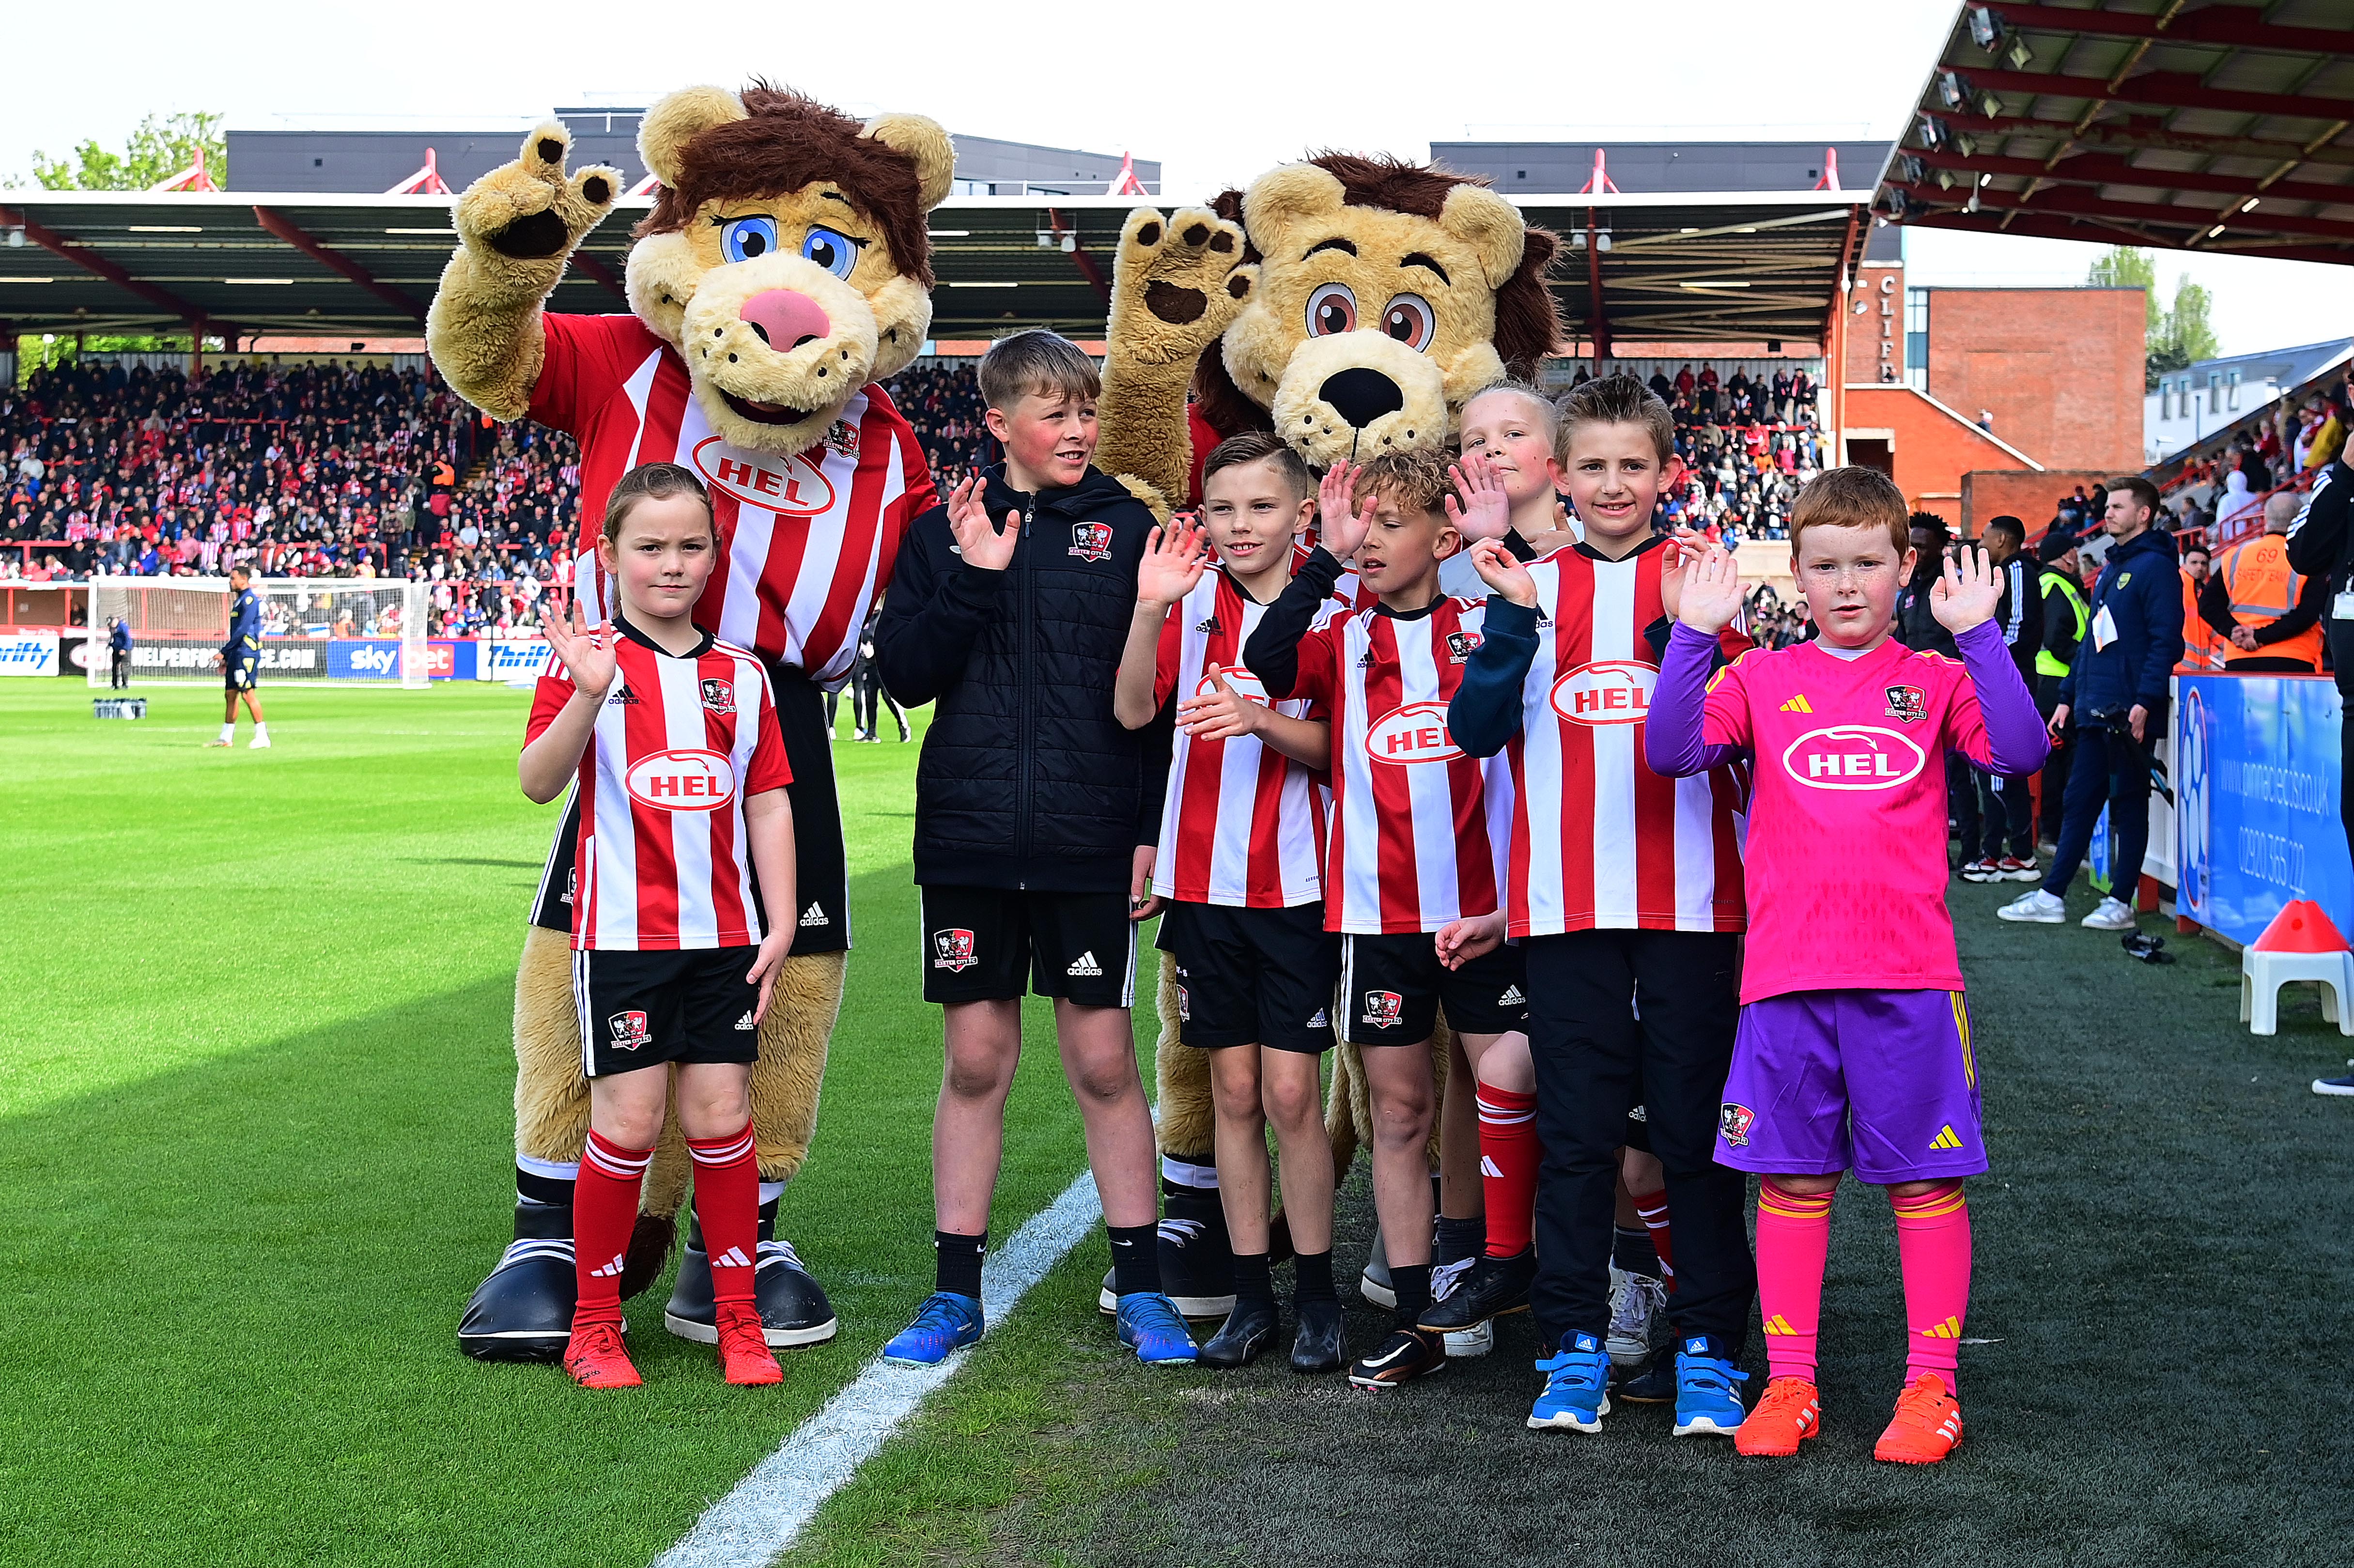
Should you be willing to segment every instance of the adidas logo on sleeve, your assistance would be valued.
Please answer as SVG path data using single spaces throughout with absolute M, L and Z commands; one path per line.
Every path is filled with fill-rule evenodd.
M 1082 978 L 1101 976 L 1103 971 L 1091 949 L 1082 953 L 1066 969 L 1066 976 Z

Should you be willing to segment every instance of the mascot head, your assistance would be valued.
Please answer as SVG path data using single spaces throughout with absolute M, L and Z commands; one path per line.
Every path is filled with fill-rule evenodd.
M 1225 193 L 1212 206 L 1245 228 L 1248 260 L 1261 265 L 1257 294 L 1223 336 L 1223 353 L 1204 355 L 1195 384 L 1205 418 L 1222 433 L 1271 428 L 1313 465 L 1444 444 L 1465 400 L 1505 374 L 1533 379 L 1537 361 L 1558 347 L 1559 315 L 1543 279 L 1558 245 L 1553 234 L 1526 227 L 1515 207 L 1477 179 L 1391 160 L 1328 153 L 1266 174 L 1244 191 Z
M 660 100 L 641 122 L 640 154 L 663 188 L 629 255 L 626 284 L 634 312 L 681 354 L 710 427 L 732 445 L 777 452 L 799 452 L 821 440 L 849 399 L 868 382 L 894 375 L 915 357 L 928 331 L 932 277 L 926 214 L 949 193 L 955 158 L 949 138 L 935 122 L 916 115 L 887 115 L 864 124 L 796 93 L 757 81 L 739 94 L 714 87 L 688 88 Z

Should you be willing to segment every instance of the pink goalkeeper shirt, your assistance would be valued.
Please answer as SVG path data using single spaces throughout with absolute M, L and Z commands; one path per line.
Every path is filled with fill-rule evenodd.
M 1646 724 L 1647 761 L 1660 776 L 1683 777 L 1746 755 L 1755 762 L 1744 852 L 1750 918 L 1740 999 L 1745 1003 L 1788 992 L 1824 990 L 1963 990 L 1948 908 L 1945 752 L 1960 751 L 1972 764 L 2009 777 L 2034 771 L 2049 752 L 2043 726 L 1997 627 L 1986 622 L 1956 636 L 1964 662 L 1888 641 L 1856 659 L 1842 659 L 1817 642 L 1749 652 L 1709 678 L 1716 640 L 1680 623 L 1674 628 Z

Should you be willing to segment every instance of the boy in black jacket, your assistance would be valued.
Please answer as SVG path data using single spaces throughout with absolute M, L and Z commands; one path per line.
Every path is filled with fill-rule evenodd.
M 1025 988 L 1053 998 L 1062 1059 L 1078 1103 L 1111 1245 L 1119 1337 L 1147 1363 L 1193 1362 L 1197 1349 L 1159 1279 L 1154 1137 L 1130 1032 L 1137 924 L 1155 911 L 1150 886 L 1167 763 L 1165 732 L 1129 732 L 1115 718 L 1112 689 L 1134 609 L 1138 564 L 1154 527 L 1149 508 L 1089 464 L 1097 439 L 1097 372 L 1074 344 L 1038 330 L 997 342 L 979 366 L 987 423 L 1006 458 L 910 524 L 874 641 L 883 683 L 904 705 L 937 704 L 919 758 L 914 859 L 921 899 L 926 999 L 945 1006 L 946 1067 L 934 1125 L 937 1284 L 909 1327 L 885 1348 L 885 1360 L 933 1365 L 981 1334 L 981 1268 L 1002 1141 L 1002 1114 L 1021 1046 L 1021 999 Z

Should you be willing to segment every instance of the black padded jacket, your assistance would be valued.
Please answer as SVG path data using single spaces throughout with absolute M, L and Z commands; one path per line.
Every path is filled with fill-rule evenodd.
M 1022 535 L 1007 569 L 989 572 L 962 562 L 943 504 L 917 517 L 905 536 L 875 637 L 875 662 L 885 689 L 903 705 L 936 704 L 918 764 L 914 844 L 915 880 L 922 885 L 1097 892 L 1129 889 L 1136 847 L 1156 843 L 1169 758 L 1167 724 L 1128 731 L 1113 715 L 1113 684 L 1134 611 L 1138 567 L 1154 522 L 1150 511 L 1116 481 L 1093 471 L 1076 486 L 1029 495 L 1009 488 L 1002 466 L 986 471 L 985 503 L 992 519 L 1017 513 Z

